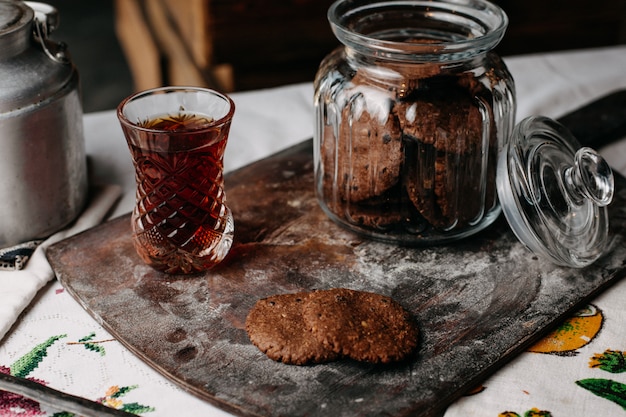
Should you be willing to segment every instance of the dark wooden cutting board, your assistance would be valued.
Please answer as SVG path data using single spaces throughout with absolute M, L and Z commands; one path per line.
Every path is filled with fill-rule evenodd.
M 48 248 L 47 256 L 60 281 L 97 321 L 135 354 L 171 380 L 200 397 L 235 414 L 257 416 L 436 416 L 450 404 L 612 283 L 626 275 L 626 179 L 616 174 L 616 195 L 609 209 L 612 243 L 607 255 L 585 270 L 557 267 L 528 252 L 517 240 L 502 217 L 485 232 L 452 245 L 420 248 L 406 248 L 362 239 L 332 223 L 320 210 L 313 193 L 312 141 L 308 141 L 230 174 L 227 178 L 227 194 L 236 222 L 235 243 L 226 261 L 214 270 L 195 277 L 171 276 L 156 272 L 142 263 L 132 247 L 128 214 Z M 419 349 L 413 361 L 392 366 L 370 365 L 348 361 L 303 367 L 280 364 L 265 357 L 249 341 L 243 326 L 250 307 L 260 298 L 274 294 L 343 286 L 392 296 L 414 314 L 422 331 Z M 584 145 L 597 147 L 626 134 L 626 90 L 602 98 L 562 119 Z
M 409 248 L 365 240 L 335 225 L 322 213 L 313 194 L 312 141 L 308 141 L 230 174 L 227 178 L 227 195 L 236 220 L 236 241 L 226 261 L 216 269 L 195 277 L 171 276 L 154 271 L 142 263 L 132 248 L 129 216 L 121 217 L 48 248 L 48 257 L 61 283 L 99 323 L 137 356 L 192 393 L 235 414 L 259 416 L 434 416 L 478 383 L 607 286 L 624 275 L 626 223 L 624 179 L 617 178 L 617 194 L 610 210 L 613 244 L 610 252 L 592 266 L 580 270 L 557 267 L 531 254 L 517 240 L 502 217 L 483 233 L 454 244 L 433 247 Z M 248 311 L 259 298 L 274 294 L 343 286 L 392 296 L 415 315 L 422 333 L 418 353 L 412 361 L 392 366 L 371 365 L 347 361 L 304 367 L 286 365 L 270 360 L 250 343 L 243 327 Z

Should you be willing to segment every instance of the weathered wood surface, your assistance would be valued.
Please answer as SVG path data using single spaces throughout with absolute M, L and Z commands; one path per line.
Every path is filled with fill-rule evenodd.
M 47 253 L 61 283 L 97 320 L 136 355 L 186 389 L 220 407 L 240 415 L 271 416 L 433 416 L 525 348 L 547 330 L 624 274 L 626 224 L 624 179 L 618 177 L 616 201 L 611 206 L 613 245 L 609 254 L 590 267 L 580 270 L 556 267 L 528 252 L 516 239 L 502 217 L 485 232 L 455 244 L 423 248 L 407 248 L 364 240 L 332 223 L 322 212 L 313 195 L 312 150 L 310 141 L 228 175 L 226 192 L 236 220 L 236 241 L 226 261 L 217 269 L 195 277 L 167 276 L 144 266 L 132 248 L 128 215 L 52 246 Z M 346 361 L 303 367 L 284 365 L 268 359 L 249 342 L 243 325 L 248 311 L 259 298 L 278 293 L 340 286 L 377 292 L 395 298 L 415 315 L 421 330 L 420 350 L 412 361 L 393 366 L 376 366 Z

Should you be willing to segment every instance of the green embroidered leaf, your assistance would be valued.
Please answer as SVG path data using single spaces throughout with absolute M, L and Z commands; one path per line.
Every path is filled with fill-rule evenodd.
M 76 417 L 76 415 L 72 413 L 66 412 L 58 412 L 53 414 L 52 417 Z
M 124 396 L 131 391 L 139 387 L 136 385 L 132 385 L 121 387 L 115 386 L 110 388 L 107 393 L 107 397 L 103 403 L 107 403 L 106 399 L 118 399 Z M 135 402 L 131 403 L 122 404 L 120 409 L 127 412 L 136 414 L 155 411 L 155 408 L 153 407 L 142 405 Z
M 128 403 L 123 405 L 122 410 L 131 413 L 136 414 L 150 412 L 156 411 L 154 407 L 145 406 L 137 403 Z
M 58 340 L 68 336 L 64 334 L 64 335 L 53 336 L 44 342 L 38 345 L 29 352 L 20 358 L 10 366 L 10 371 L 11 375 L 23 378 L 27 377 L 33 370 L 37 368 L 39 364 L 47 354 L 47 349 Z
M 125 395 L 129 392 L 139 387 L 137 386 L 139 385 L 131 385 L 133 386 L 119 387 L 117 391 L 111 395 L 111 398 L 119 398 L 124 396 Z
M 525 412 L 523 417 L 552 417 L 552 415 L 549 411 L 539 410 L 535 408 L 532 409 Z
M 104 347 L 98 344 L 90 343 L 84 343 L 83 345 L 87 350 L 95 352 L 100 354 L 100 356 L 105 356 L 106 352 Z
M 626 355 L 624 352 L 607 349 L 604 353 L 600 354 L 596 354 L 590 359 L 589 366 L 592 368 L 598 368 L 611 373 L 617 373 L 626 372 Z
M 88 335 L 80 339 L 79 338 L 79 342 L 86 342 L 91 340 L 95 337 L 96 333 L 94 332 L 93 332 Z
M 626 384 L 611 380 L 605 379 L 585 379 L 583 380 L 576 381 L 576 384 L 586 389 L 599 397 L 609 400 L 617 404 L 626 410 Z
M 100 354 L 100 356 L 105 356 L 106 352 L 105 348 L 101 345 L 105 342 L 113 341 L 115 339 L 99 340 L 93 340 L 97 334 L 95 332 L 91 332 L 90 334 L 80 339 L 76 342 L 68 342 L 68 345 L 82 345 L 86 349 L 90 351 L 95 352 Z

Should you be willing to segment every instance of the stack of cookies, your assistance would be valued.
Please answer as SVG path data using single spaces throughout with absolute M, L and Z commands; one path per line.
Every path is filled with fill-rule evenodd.
M 249 312 L 246 322 L 246 330 L 252 343 L 273 360 L 288 364 L 299 365 L 322 363 L 345 358 L 372 363 L 387 363 L 405 360 L 414 352 L 418 343 L 418 329 L 411 316 L 402 306 L 389 297 L 374 293 L 341 288 L 334 289 L 275 295 L 259 300 Z
M 397 85 L 390 84 L 385 91 L 373 81 L 374 75 L 357 70 L 342 91 L 339 111 L 324 124 L 321 141 L 320 190 L 324 206 L 341 221 L 365 230 L 419 233 L 429 230 L 449 231 L 471 227 L 497 205 L 495 181 L 498 134 L 493 107 L 494 98 L 489 83 L 499 83 L 499 78 L 494 74 L 477 76 L 470 72 L 443 71 L 439 65 L 423 65 L 387 68 L 405 76 Z

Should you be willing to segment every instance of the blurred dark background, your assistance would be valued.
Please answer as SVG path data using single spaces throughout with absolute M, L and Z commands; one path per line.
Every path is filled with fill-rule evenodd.
M 55 40 L 67 43 L 73 61 L 78 68 L 81 79 L 84 112 L 91 112 L 115 108 L 121 100 L 132 92 L 134 88 L 130 70 L 115 33 L 114 5 L 112 0 L 97 0 L 93 1 L 79 0 L 40 0 L 57 8 L 60 16 L 60 26 L 50 37 Z
M 85 112 L 113 109 L 123 98 L 135 90 L 166 84 L 185 84 L 206 85 L 229 91 L 238 91 L 312 80 L 320 60 L 337 45 L 326 19 L 326 11 L 332 0 L 48 0 L 60 13 L 61 25 L 51 38 L 66 42 L 81 75 Z M 506 36 L 498 48 L 501 55 L 506 56 L 541 52 L 626 44 L 626 1 L 622 0 L 493 0 L 507 12 L 510 22 Z

